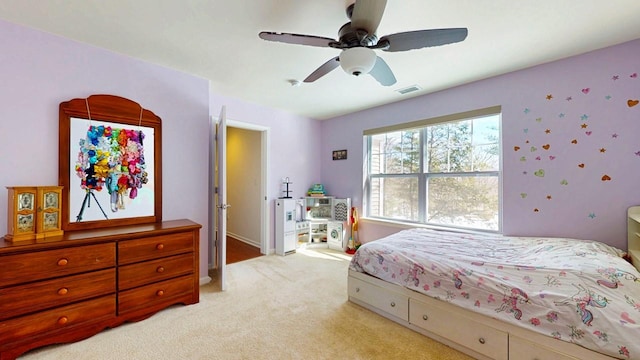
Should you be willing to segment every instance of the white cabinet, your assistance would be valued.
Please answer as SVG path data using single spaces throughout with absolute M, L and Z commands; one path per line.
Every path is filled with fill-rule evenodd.
M 630 257 L 633 264 L 636 268 L 640 268 L 640 206 L 633 206 L 628 209 L 628 252 Z
M 286 255 L 291 253 L 295 253 L 297 241 L 296 220 L 295 212 L 296 210 L 296 203 L 294 199 L 277 199 L 275 202 L 275 231 L 276 237 L 275 241 L 276 245 L 275 252 L 279 255 Z

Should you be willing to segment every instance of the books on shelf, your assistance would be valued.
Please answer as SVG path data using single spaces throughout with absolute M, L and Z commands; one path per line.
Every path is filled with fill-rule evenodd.
M 310 189 L 309 187 L 308 193 L 307 191 L 308 196 L 315 197 L 324 197 L 326 194 L 326 192 L 323 185 L 321 184 L 313 184 Z

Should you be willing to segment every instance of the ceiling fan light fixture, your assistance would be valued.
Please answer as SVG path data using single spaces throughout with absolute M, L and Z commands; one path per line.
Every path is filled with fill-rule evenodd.
M 343 50 L 340 55 L 339 58 L 340 65 L 344 71 L 348 74 L 356 76 L 369 73 L 373 68 L 377 60 L 377 56 L 373 50 L 365 47 L 354 47 Z

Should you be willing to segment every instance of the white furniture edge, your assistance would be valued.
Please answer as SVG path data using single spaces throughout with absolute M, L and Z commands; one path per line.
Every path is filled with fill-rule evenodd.
M 640 206 L 630 206 L 627 213 L 628 215 L 627 221 L 628 223 L 628 242 L 627 240 L 628 252 L 629 257 L 631 260 L 633 265 L 640 270 Z
M 438 307 L 447 311 L 461 315 L 469 319 L 509 334 L 509 340 L 513 337 L 527 341 L 536 345 L 562 354 L 566 359 L 610 360 L 614 358 L 595 352 L 574 344 L 560 340 L 485 316 L 446 302 L 432 298 L 428 296 L 359 272 L 349 270 L 349 279 L 357 279 L 378 287 L 382 290 L 390 291 L 404 295 L 408 298 Z M 476 352 L 463 344 L 457 343 L 451 340 L 427 331 L 370 304 L 352 297 L 350 292 L 348 300 L 395 322 L 444 344 L 477 359 L 491 360 L 491 358 Z M 459 327 L 463 332 L 466 324 L 462 323 Z

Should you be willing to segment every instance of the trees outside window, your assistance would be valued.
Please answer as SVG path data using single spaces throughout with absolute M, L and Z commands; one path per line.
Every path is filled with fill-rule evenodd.
M 365 136 L 367 147 L 365 192 L 367 216 L 386 219 L 455 227 L 500 231 L 500 113 L 482 116 L 426 125 L 419 127 L 383 132 Z

